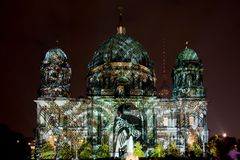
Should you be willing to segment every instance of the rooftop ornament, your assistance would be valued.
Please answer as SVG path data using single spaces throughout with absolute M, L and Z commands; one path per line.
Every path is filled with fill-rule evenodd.
M 122 10 L 123 12 L 123 7 L 119 6 L 118 8 L 119 12 L 119 19 L 117 27 L 117 34 L 121 34 L 125 35 L 126 33 L 126 29 L 123 24 L 123 18 L 122 17 L 123 15 Z

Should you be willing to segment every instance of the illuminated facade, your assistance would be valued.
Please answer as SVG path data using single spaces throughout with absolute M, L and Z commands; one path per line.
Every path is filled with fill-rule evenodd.
M 84 140 L 90 141 L 95 150 L 101 144 L 109 144 L 111 155 L 115 157 L 119 157 L 119 150 L 123 147 L 130 136 L 136 141 L 140 141 L 143 145 L 145 150 L 152 148 L 157 144 L 161 143 L 166 149 L 171 142 L 175 143 L 183 155 L 187 148 L 197 141 L 201 143 L 204 151 L 204 145 L 208 139 L 208 132 L 206 120 L 207 110 L 207 103 L 205 99 L 205 90 L 203 86 L 203 66 L 195 51 L 187 47 L 179 53 L 176 60 L 176 64 L 173 68 L 172 75 L 173 84 L 172 91 L 172 95 L 170 95 L 170 88 L 165 84 L 163 84 L 158 94 L 156 87 L 156 76 L 154 70 L 153 64 L 147 53 L 139 43 L 125 34 L 125 28 L 120 24 L 117 29 L 118 32 L 103 43 L 95 52 L 92 61 L 88 64 L 87 86 L 87 98 L 71 98 L 70 87 L 71 69 L 68 63 L 66 54 L 59 48 L 49 50 L 46 54 L 41 66 L 41 85 L 39 91 L 39 98 L 35 101 L 37 105 L 37 118 L 36 141 L 37 157 L 39 157 L 41 147 L 47 142 L 54 146 L 56 153 L 56 157 L 60 157 L 58 152 L 63 143 L 67 143 L 76 151 L 80 146 Z

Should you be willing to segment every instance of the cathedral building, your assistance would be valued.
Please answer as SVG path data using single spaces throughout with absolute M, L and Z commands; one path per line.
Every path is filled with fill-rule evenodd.
M 168 147 L 170 143 L 175 143 L 183 155 L 194 142 L 200 142 L 203 151 L 205 151 L 205 144 L 208 140 L 208 131 L 206 119 L 207 111 L 207 102 L 205 98 L 205 89 L 203 83 L 203 65 L 197 54 L 194 50 L 187 47 L 182 49 L 176 58 L 176 63 L 172 70 L 172 78 L 173 86 L 169 87 L 164 81 L 160 88 L 156 88 L 157 78 L 155 74 L 153 63 L 148 54 L 144 49 L 141 44 L 126 34 L 126 29 L 120 22 L 117 28 L 117 33 L 109 38 L 94 52 L 92 60 L 88 66 L 88 73 L 86 77 L 87 83 L 87 93 L 86 98 L 75 98 L 71 97 L 70 85 L 71 79 L 71 68 L 68 62 L 67 55 L 59 48 L 50 49 L 45 55 L 42 62 L 40 70 L 41 78 L 41 83 L 39 91 L 39 96 L 35 101 L 37 108 L 36 147 L 37 157 L 39 157 L 41 150 L 45 143 L 50 143 L 55 149 L 57 158 L 59 155 L 59 151 L 63 143 L 68 143 L 75 152 L 82 145 L 83 141 L 87 141 L 92 145 L 95 150 L 102 144 L 107 144 L 110 149 L 110 153 L 112 157 L 120 157 L 119 152 L 125 145 L 131 135 L 134 141 L 138 141 L 142 144 L 145 151 L 155 147 L 158 144 L 162 144 L 164 148 Z

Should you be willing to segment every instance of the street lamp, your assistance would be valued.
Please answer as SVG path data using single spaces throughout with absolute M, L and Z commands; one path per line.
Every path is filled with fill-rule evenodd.
M 222 135 L 224 138 L 228 136 L 226 135 L 228 134 L 224 133 Z

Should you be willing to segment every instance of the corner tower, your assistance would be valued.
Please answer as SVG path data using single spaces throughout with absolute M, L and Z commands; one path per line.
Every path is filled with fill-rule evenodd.
M 203 85 L 203 77 L 202 79 L 203 71 L 203 65 L 197 54 L 194 50 L 189 48 L 186 46 L 186 48 L 181 51 L 178 55 L 176 61 L 176 65 L 173 69 L 172 73 L 173 85 L 173 98 L 204 98 L 205 96 L 205 89 Z M 187 45 L 187 41 L 186 44 Z
M 67 61 L 67 57 L 65 53 L 59 48 L 53 48 L 55 49 L 51 49 L 46 53 L 41 65 L 40 71 L 41 73 L 41 83 L 39 91 L 39 97 L 48 98 L 53 97 L 51 98 L 60 97 L 70 97 L 71 94 L 70 89 L 70 84 L 71 74 L 72 72 L 70 66 Z

